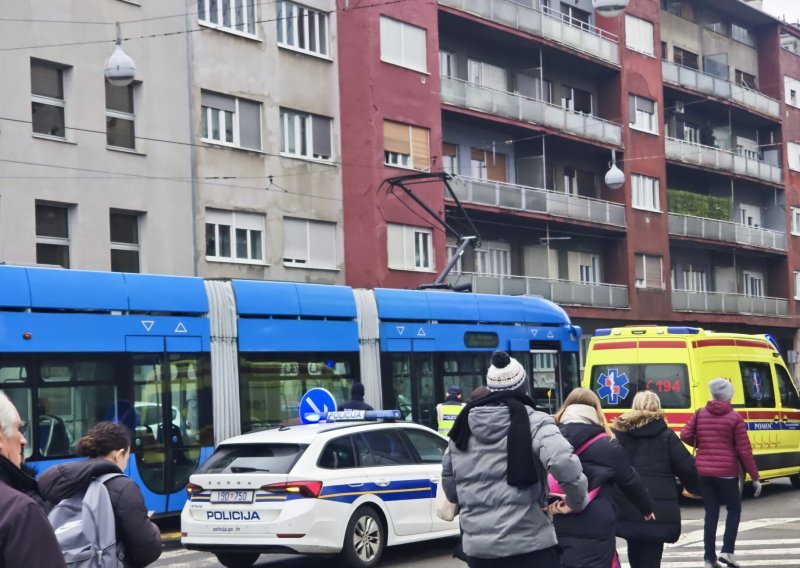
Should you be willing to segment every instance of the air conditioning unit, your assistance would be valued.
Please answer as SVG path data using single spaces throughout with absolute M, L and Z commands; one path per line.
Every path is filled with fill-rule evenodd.
M 674 109 L 676 114 L 684 114 L 685 109 L 683 101 L 677 101 L 676 100 Z

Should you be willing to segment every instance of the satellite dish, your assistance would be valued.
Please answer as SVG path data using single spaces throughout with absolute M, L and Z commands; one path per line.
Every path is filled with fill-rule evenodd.
M 605 17 L 616 17 L 623 13 L 628 4 L 628 0 L 592 0 L 592 4 L 595 11 L 598 15 Z

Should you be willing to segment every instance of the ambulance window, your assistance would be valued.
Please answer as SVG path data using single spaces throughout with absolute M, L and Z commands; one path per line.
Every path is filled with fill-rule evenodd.
M 790 408 L 795 409 L 800 408 L 800 398 L 793 382 L 787 371 L 781 365 L 775 365 L 776 375 L 780 395 L 781 403 L 784 408 Z
M 746 407 L 755 408 L 774 408 L 776 405 L 771 371 L 769 363 L 741 362 L 740 365 L 743 388 Z
M 687 365 L 683 364 L 656 364 L 624 365 L 593 366 L 591 370 L 592 388 L 599 397 L 604 408 L 616 408 L 625 409 L 630 408 L 635 394 L 640 391 L 650 390 L 658 395 L 663 409 L 673 409 L 690 408 L 690 397 Z
M 656 393 L 659 397 L 662 407 L 666 409 L 686 408 L 690 407 L 690 398 L 687 367 L 683 364 L 646 364 L 640 366 L 642 372 L 638 383 L 639 390 L 650 390 Z

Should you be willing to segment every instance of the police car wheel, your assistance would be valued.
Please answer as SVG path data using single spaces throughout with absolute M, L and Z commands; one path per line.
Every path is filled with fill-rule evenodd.
M 227 568 L 248 568 L 254 564 L 260 555 L 257 553 L 217 553 L 216 556 L 220 563 Z
M 379 562 L 386 544 L 385 530 L 381 520 L 373 508 L 366 506 L 358 508 L 351 518 L 347 526 L 342 553 L 344 561 L 350 566 L 356 568 L 365 568 L 373 566 Z
M 798 489 L 800 489 L 800 474 L 795 474 L 790 476 L 789 477 L 790 481 L 793 488 Z

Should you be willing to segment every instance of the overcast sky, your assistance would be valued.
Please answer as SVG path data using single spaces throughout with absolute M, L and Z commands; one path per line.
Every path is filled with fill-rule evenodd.
M 763 5 L 765 11 L 779 18 L 783 18 L 785 16 L 786 21 L 792 23 L 800 21 L 800 0 L 764 0 Z

